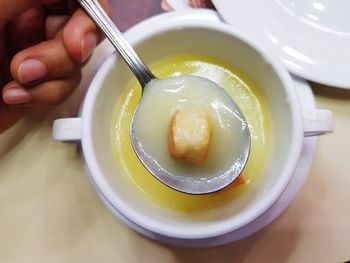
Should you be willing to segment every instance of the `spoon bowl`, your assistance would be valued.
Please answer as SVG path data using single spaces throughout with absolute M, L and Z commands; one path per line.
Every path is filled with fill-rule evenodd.
M 208 194 L 224 188 L 234 181 L 240 175 L 248 160 L 251 145 L 250 134 L 247 121 L 238 106 L 224 90 L 224 89 L 214 82 L 206 78 L 194 76 L 187 76 L 184 78 L 197 79 L 204 86 L 210 89 L 201 91 L 200 97 L 214 90 L 226 101 L 225 106 L 234 117 L 239 121 L 240 125 L 237 126 L 239 137 L 234 138 L 240 142 L 239 153 L 231 161 L 229 165 L 217 173 L 213 173 L 209 176 L 195 175 L 191 172 L 174 173 L 159 164 L 158 159 L 154 158 L 144 146 L 144 142 L 138 131 L 138 126 L 143 125 L 142 118 L 137 118 L 140 111 L 140 107 L 145 99 L 144 94 L 153 89 L 153 83 L 162 83 L 163 90 L 168 88 L 168 84 L 174 80 L 173 78 L 158 80 L 152 72 L 140 58 L 134 50 L 101 7 L 97 0 L 78 0 L 85 10 L 96 24 L 103 32 L 122 57 L 141 85 L 143 94 L 139 105 L 135 112 L 132 120 L 130 132 L 131 144 L 137 156 L 146 169 L 157 179 L 166 185 L 180 192 L 191 194 Z
M 139 159 L 155 177 L 168 186 L 178 191 L 190 194 L 205 194 L 217 191 L 233 182 L 240 174 L 248 160 L 250 149 L 250 134 L 247 122 L 243 114 L 230 97 L 220 86 L 206 78 L 192 75 L 183 75 L 162 80 L 153 80 L 146 86 L 143 96 L 134 114 L 130 132 L 132 146 Z M 161 140 L 167 141 L 165 137 L 168 132 L 168 124 L 174 111 L 178 109 L 185 109 L 192 104 L 210 114 L 214 133 L 224 139 L 225 145 L 218 143 L 217 139 L 212 141 L 205 162 L 197 165 L 183 161 L 175 160 L 170 156 L 167 143 L 158 142 Z M 227 148 L 230 155 L 222 156 Z M 217 154 L 220 158 L 214 158 Z M 156 107 L 157 112 L 153 111 Z

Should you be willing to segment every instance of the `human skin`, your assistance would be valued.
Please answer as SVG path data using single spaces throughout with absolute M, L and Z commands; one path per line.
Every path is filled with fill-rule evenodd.
M 0 99 L 0 133 L 6 131 L 22 117 L 28 107 L 60 104 L 69 97 L 80 82 L 82 68 L 87 61 L 102 38 L 101 34 L 89 17 L 78 7 L 77 1 L 65 0 L 0 0 L 0 88 L 2 92 Z M 107 0 L 99 0 L 102 6 L 107 9 Z

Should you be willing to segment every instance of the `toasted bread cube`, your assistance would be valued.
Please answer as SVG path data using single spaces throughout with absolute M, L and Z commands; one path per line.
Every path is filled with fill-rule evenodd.
M 205 111 L 195 110 L 178 110 L 173 116 L 170 123 L 169 140 L 169 151 L 171 156 L 175 159 L 180 159 L 195 164 L 199 165 L 203 163 L 208 153 L 210 144 L 212 128 L 210 117 Z

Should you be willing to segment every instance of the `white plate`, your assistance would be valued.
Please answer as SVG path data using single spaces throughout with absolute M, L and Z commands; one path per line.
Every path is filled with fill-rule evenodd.
M 289 71 L 297 75 L 310 80 L 328 85 L 350 89 L 350 76 L 349 72 L 350 60 L 350 0 L 273 0 L 269 1 L 247 0 L 212 0 L 215 6 L 226 22 L 257 38 L 262 42 L 268 42 L 274 46 Z
M 269 1 L 253 0 L 212 0 L 219 13 L 226 22 L 258 40 L 282 59 L 287 68 L 290 72 L 306 79 L 332 86 L 350 89 L 350 76 L 349 72 L 350 60 L 350 0 L 273 0 Z M 186 0 L 166 0 L 176 10 L 189 8 Z
M 294 174 L 285 191 L 281 194 L 280 198 L 262 215 L 252 222 L 244 227 L 219 238 L 188 240 L 179 239 L 160 235 L 152 232 L 136 224 L 125 217 L 114 207 L 111 204 L 96 185 L 93 185 L 102 200 L 117 217 L 130 227 L 143 235 L 158 241 L 168 244 L 187 247 L 211 247 L 225 244 L 239 240 L 257 232 L 269 224 L 279 216 L 289 205 L 295 198 L 302 186 L 309 172 L 314 154 L 316 143 L 316 137 L 312 138 L 304 138 L 304 142 L 302 151 L 299 162 L 297 166 Z M 221 21 L 217 13 L 211 10 L 186 10 L 188 11 L 173 12 L 157 16 L 147 20 L 135 26 L 136 31 L 155 23 L 160 23 L 164 20 L 185 20 L 192 19 L 219 22 Z M 297 77 L 293 77 L 295 86 L 300 98 L 303 111 L 306 112 L 312 111 L 315 107 L 314 98 L 311 89 L 305 81 Z M 105 41 L 99 47 L 89 64 L 98 65 L 107 56 L 111 54 L 114 50 L 109 42 Z M 133 34 L 134 28 L 126 32 L 126 38 L 129 34 Z M 90 176 L 86 166 L 86 173 Z M 89 180 L 92 182 L 95 180 Z

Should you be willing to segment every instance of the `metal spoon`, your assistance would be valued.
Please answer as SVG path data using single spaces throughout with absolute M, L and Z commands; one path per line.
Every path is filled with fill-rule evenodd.
M 131 141 L 133 148 L 139 159 L 147 170 L 160 181 L 166 185 L 178 191 L 190 194 L 208 194 L 219 190 L 225 187 L 234 181 L 241 173 L 248 159 L 251 145 L 249 128 L 244 116 L 235 102 L 231 98 L 232 104 L 232 109 L 245 124 L 246 127 L 242 134 L 242 138 L 244 146 L 240 153 L 240 157 L 233 161 L 231 167 L 225 171 L 210 178 L 202 178 L 189 175 L 184 175 L 174 176 L 158 166 L 156 161 L 149 157 L 141 148 L 142 144 L 139 139 L 135 134 L 135 118 L 133 118 L 130 131 Z M 78 0 L 81 5 L 96 24 L 106 36 L 119 53 L 138 80 L 141 85 L 143 91 L 146 87 L 148 83 L 155 79 L 157 79 L 151 71 L 140 58 L 99 4 L 97 0 Z M 216 84 L 222 92 L 226 92 L 220 86 Z M 138 112 L 136 110 L 134 116 Z

